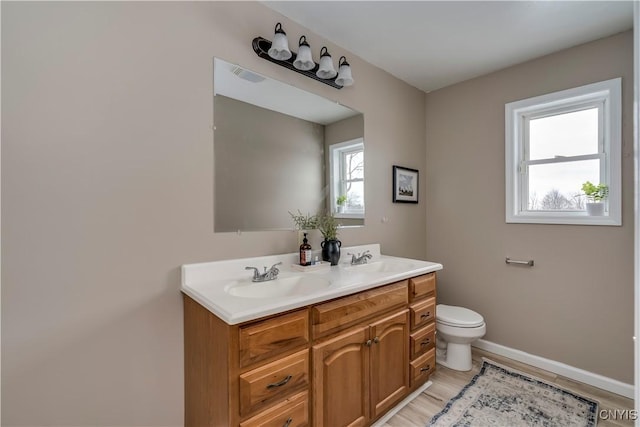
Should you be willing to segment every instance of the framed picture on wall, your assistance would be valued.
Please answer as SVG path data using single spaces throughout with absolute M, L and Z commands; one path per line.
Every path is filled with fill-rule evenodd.
M 419 171 L 417 170 L 394 165 L 393 168 L 393 203 L 418 203 L 418 191 Z

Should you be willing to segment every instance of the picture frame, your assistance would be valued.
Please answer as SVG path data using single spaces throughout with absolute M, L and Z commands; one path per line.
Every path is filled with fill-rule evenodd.
M 418 203 L 419 185 L 419 170 L 393 165 L 393 203 Z

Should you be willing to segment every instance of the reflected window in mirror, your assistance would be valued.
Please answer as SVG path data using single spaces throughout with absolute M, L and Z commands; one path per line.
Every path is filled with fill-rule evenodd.
M 330 176 L 331 199 L 332 203 L 331 208 L 337 218 L 364 218 L 364 145 L 362 137 L 357 139 L 334 144 L 330 146 L 330 167 L 331 171 Z
M 337 102 L 257 73 L 244 67 L 214 57 L 213 117 L 214 125 L 214 157 L 213 161 L 214 197 L 214 232 L 258 231 L 294 229 L 289 212 L 322 213 L 332 210 L 332 192 L 329 151 L 332 145 L 359 139 L 364 148 L 364 115 Z M 351 196 L 352 204 L 361 204 L 359 216 L 343 217 L 339 222 L 344 226 L 364 226 L 364 199 Z M 363 182 L 352 181 L 351 192 L 358 191 L 362 194 Z

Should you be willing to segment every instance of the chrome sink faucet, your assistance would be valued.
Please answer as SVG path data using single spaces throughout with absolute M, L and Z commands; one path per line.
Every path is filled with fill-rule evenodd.
M 357 257 L 353 254 L 349 253 L 346 254 L 352 256 L 351 263 L 351 265 L 357 265 L 366 264 L 370 258 L 372 260 L 372 256 L 369 252 L 369 250 L 365 250 L 362 254 L 359 253 Z
M 254 274 L 252 280 L 254 282 L 262 282 L 267 281 L 274 280 L 278 277 L 279 269 L 275 267 L 282 264 L 282 262 L 279 262 L 270 267 L 267 271 L 267 266 L 264 266 L 264 272 L 262 273 L 259 272 L 258 268 L 254 267 L 245 267 L 245 270 L 254 270 Z

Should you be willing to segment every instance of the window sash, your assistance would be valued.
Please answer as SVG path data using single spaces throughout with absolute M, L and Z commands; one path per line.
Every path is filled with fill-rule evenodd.
M 599 164 L 600 182 L 604 182 L 604 169 L 606 165 L 606 153 L 598 153 L 589 155 L 571 156 L 548 159 L 542 159 L 530 161 L 522 161 L 519 167 L 521 176 L 520 181 L 521 190 L 519 191 L 520 197 L 519 205 L 521 212 L 544 212 L 546 211 L 539 209 L 533 210 L 529 209 L 529 202 L 530 196 L 529 186 L 530 182 L 529 173 L 529 166 L 539 165 L 577 162 L 587 160 L 599 160 Z M 566 209 L 564 210 L 551 210 L 545 212 L 566 213 L 575 212 L 584 212 L 586 210 Z
M 603 126 L 604 128 L 604 99 L 585 101 L 565 104 L 522 114 L 523 128 L 521 147 L 521 160 L 519 164 L 520 180 L 519 202 L 520 212 L 544 212 L 544 210 L 529 210 L 530 190 L 529 165 L 536 165 L 574 162 L 576 161 L 596 159 L 600 160 L 599 170 L 600 174 L 599 182 L 609 185 L 606 170 L 606 159 Z M 598 148 L 598 153 L 570 156 L 558 156 L 550 158 L 530 160 L 531 143 L 530 138 L 530 121 L 545 118 L 581 111 L 597 108 L 598 116 L 597 136 Z M 554 211 L 559 213 L 584 212 L 584 210 L 568 210 Z

